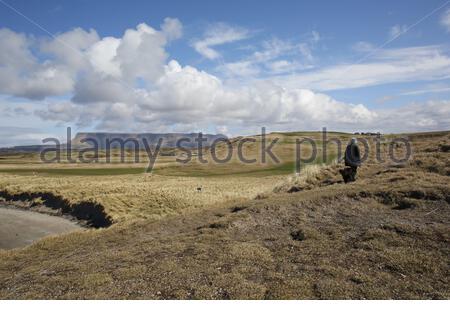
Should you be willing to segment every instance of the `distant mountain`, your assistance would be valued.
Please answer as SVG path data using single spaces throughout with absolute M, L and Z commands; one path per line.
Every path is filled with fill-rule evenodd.
M 130 141 L 135 141 L 139 144 L 139 148 L 144 148 L 144 139 L 146 140 L 149 146 L 154 146 L 158 143 L 159 139 L 162 139 L 162 147 L 176 147 L 177 141 L 184 139 L 181 146 L 191 148 L 197 146 L 196 138 L 198 138 L 198 133 L 119 133 L 97 132 L 79 132 L 72 141 L 72 148 L 81 148 L 95 145 L 95 141 L 101 149 L 105 149 L 108 141 L 113 148 L 120 147 L 121 142 L 126 142 L 126 148 L 134 148 L 134 143 Z M 204 134 L 201 136 L 207 140 L 202 143 L 205 146 L 210 146 L 217 138 L 227 138 L 223 135 Z
M 120 147 L 120 141 L 126 142 L 125 147 L 126 149 L 130 149 L 134 148 L 134 144 L 126 141 L 133 140 L 139 144 L 139 148 L 144 148 L 144 139 L 146 139 L 149 146 L 156 146 L 160 138 L 163 138 L 162 147 L 171 148 L 176 147 L 176 143 L 181 139 L 190 139 L 188 140 L 184 140 L 181 144 L 182 147 L 193 148 L 197 146 L 196 138 L 198 138 L 198 133 L 118 133 L 96 132 L 79 132 L 72 141 L 72 149 L 81 149 L 91 147 L 96 143 L 92 141 L 96 141 L 100 149 L 105 149 L 108 140 L 112 141 L 111 146 L 112 148 L 116 148 Z M 49 144 L 47 145 L 39 145 L 19 146 L 0 148 L 0 154 L 23 153 L 29 153 L 38 152 L 48 147 L 52 147 L 55 145 Z M 216 135 L 210 134 L 203 134 L 203 138 L 208 140 L 201 142 L 204 147 L 210 146 L 217 138 L 226 138 L 226 136 L 220 134 Z M 64 150 L 67 146 L 65 141 L 61 141 L 61 146 Z
M 5 154 L 24 153 L 31 153 L 38 152 L 44 149 L 45 147 L 45 145 L 31 145 L 27 146 L 22 146 L 6 147 L 0 148 L 0 154 Z

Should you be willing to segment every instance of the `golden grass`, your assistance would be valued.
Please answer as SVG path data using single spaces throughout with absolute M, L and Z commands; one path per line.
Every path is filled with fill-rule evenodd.
M 119 163 L 105 164 L 102 152 L 98 163 L 87 164 L 79 163 L 40 163 L 38 155 L 28 154 L 4 156 L 0 159 L 0 189 L 15 194 L 29 192 L 49 192 L 63 197 L 73 203 L 84 201 L 96 202 L 104 206 L 106 213 L 116 222 L 132 219 L 152 219 L 182 212 L 186 213 L 200 209 L 233 202 L 252 199 L 261 194 L 271 192 L 275 186 L 286 184 L 286 179 L 292 178 L 295 149 L 295 139 L 303 136 L 277 133 L 268 136 L 268 144 L 275 138 L 279 139 L 273 150 L 282 163 L 277 164 L 270 160 L 266 165 L 261 163 L 260 135 L 252 137 L 258 142 L 246 143 L 243 148 L 245 157 L 258 159 L 256 164 L 242 164 L 237 159 L 237 147 L 241 138 L 233 140 L 232 160 L 225 164 L 214 164 L 209 150 L 205 150 L 205 157 L 210 164 L 200 164 L 193 149 L 194 158 L 187 166 L 176 162 L 176 157 L 172 156 L 158 158 L 153 174 L 145 174 L 145 163 L 147 159 L 145 153 L 140 152 L 141 163 Z M 222 143 L 217 146 L 217 156 L 223 159 L 228 151 L 227 146 Z M 317 170 L 315 166 L 311 166 L 301 174 L 306 177 Z M 131 170 L 143 173 L 133 174 L 106 175 L 110 172 L 126 173 Z M 306 158 L 311 150 L 311 146 L 306 143 L 303 147 Z M 105 175 L 90 175 L 97 170 L 107 170 Z M 113 162 L 117 162 L 119 153 L 113 152 Z M 133 156 L 128 152 L 126 160 L 131 161 Z M 309 135 L 318 139 L 317 132 Z M 334 152 L 333 144 L 331 145 L 330 154 Z M 201 188 L 201 193 L 196 189 Z
M 414 158 L 407 164 L 376 163 L 373 157 L 360 169 L 356 183 L 343 184 L 337 170 L 341 165 L 306 167 L 300 176 L 257 176 L 238 174 L 232 170 L 229 175 L 197 177 L 123 175 L 111 177 L 73 176 L 69 177 L 44 175 L 30 176 L 1 174 L 0 187 L 16 192 L 29 190 L 52 191 L 74 201 L 91 198 L 104 204 L 108 212 L 119 222 L 106 229 L 78 232 L 44 239 L 24 249 L 0 252 L 0 298 L 119 299 L 133 298 L 168 299 L 448 299 L 450 295 L 448 276 L 449 254 L 450 181 L 448 152 L 444 146 L 449 144 L 449 133 L 443 135 L 413 136 Z M 140 218 L 158 217 L 169 215 L 157 221 L 141 220 Z M 296 192 L 288 192 L 293 186 L 305 188 Z M 200 194 L 197 189 L 200 184 L 204 188 Z
M 27 192 L 50 192 L 69 200 L 73 203 L 84 201 L 90 201 L 102 204 L 106 208 L 106 213 L 112 217 L 116 223 L 130 218 L 156 218 L 181 212 L 187 212 L 236 200 L 250 199 L 255 197 L 259 194 L 271 190 L 273 184 L 283 180 L 283 176 L 255 177 L 205 177 L 176 177 L 144 174 L 138 175 L 105 176 L 99 177 L 82 176 L 64 177 L 42 176 L 28 176 L 0 174 L 0 189 L 13 194 Z M 198 187 L 202 188 L 201 192 L 197 191 Z
M 36 155 L 19 155 L 3 156 L 0 162 L 0 190 L 5 190 L 12 194 L 28 192 L 48 192 L 59 195 L 73 203 L 84 201 L 89 201 L 102 204 L 107 214 L 116 222 L 137 218 L 142 219 L 157 218 L 181 212 L 186 213 L 200 209 L 253 198 L 267 194 L 273 191 L 278 192 L 286 191 L 293 186 L 301 188 L 310 187 L 331 177 L 337 166 L 335 159 L 330 166 L 316 165 L 302 167 L 300 176 L 293 175 L 293 164 L 295 149 L 295 139 L 306 137 L 316 139 L 318 146 L 318 154 L 321 155 L 322 142 L 318 133 L 276 133 L 268 136 L 268 140 L 279 139 L 273 150 L 283 163 L 279 164 L 270 163 L 265 165 L 261 164 L 260 136 L 252 137 L 258 142 L 245 144 L 244 153 L 247 158 L 257 158 L 257 164 L 241 164 L 236 159 L 236 148 L 242 138 L 233 139 L 233 160 L 226 164 L 213 164 L 208 150 L 205 157 L 210 163 L 206 165 L 199 164 L 196 159 L 186 165 L 178 164 L 173 157 L 160 157 L 153 174 L 90 175 L 82 170 L 107 170 L 125 172 L 130 169 L 144 172 L 143 163 L 133 164 L 107 164 L 103 163 L 85 164 L 51 164 L 29 163 L 24 160 L 37 159 Z M 435 149 L 442 145 L 449 145 L 447 133 L 411 135 L 417 153 L 411 164 L 446 175 L 450 159 L 443 154 L 438 153 L 432 158 L 426 156 L 429 148 L 426 138 L 430 136 L 435 140 L 440 139 Z M 64 175 L 64 171 L 57 171 L 57 175 L 47 173 L 57 169 L 74 169 L 75 175 Z M 344 134 L 329 134 L 329 138 L 340 138 L 345 146 L 349 137 Z M 226 144 L 218 144 L 217 155 L 222 158 L 227 150 Z M 25 174 L 14 174 L 14 170 L 44 170 Z M 307 142 L 302 147 L 306 158 L 311 149 Z M 336 151 L 335 144 L 330 144 L 328 153 L 333 155 Z M 388 140 L 381 146 L 385 157 L 388 149 Z M 365 168 L 374 164 L 374 155 L 372 154 Z M 2 173 L 1 169 L 12 170 L 12 173 Z M 80 170 L 80 176 L 75 173 Z M 202 188 L 200 193 L 196 188 Z

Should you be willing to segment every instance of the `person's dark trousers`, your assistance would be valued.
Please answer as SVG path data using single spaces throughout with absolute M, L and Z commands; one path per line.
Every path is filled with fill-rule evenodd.
M 355 166 L 350 166 L 351 170 L 351 177 L 350 181 L 356 181 L 357 167 Z

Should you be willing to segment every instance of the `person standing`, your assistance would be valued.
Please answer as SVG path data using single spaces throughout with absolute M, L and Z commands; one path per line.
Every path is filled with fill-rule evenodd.
M 349 176 L 346 182 L 351 182 L 356 180 L 357 168 L 362 165 L 361 164 L 361 159 L 359 146 L 358 146 L 356 138 L 352 138 L 349 144 L 347 145 L 345 153 L 345 165 L 350 168 Z M 344 180 L 346 180 L 345 178 L 344 176 Z

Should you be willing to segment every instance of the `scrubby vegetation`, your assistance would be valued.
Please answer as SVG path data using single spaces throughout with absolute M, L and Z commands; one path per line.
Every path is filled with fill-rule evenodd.
M 408 163 L 376 162 L 373 153 L 359 172 L 356 183 L 343 184 L 338 171 L 342 164 L 330 161 L 325 165 L 305 167 L 298 177 L 289 172 L 272 174 L 276 164 L 250 166 L 234 164 L 207 166 L 208 170 L 199 168 L 196 164 L 183 166 L 166 160 L 158 165 L 153 175 L 66 176 L 44 172 L 31 174 L 0 173 L 0 188 L 11 193 L 42 191 L 54 193 L 73 203 L 90 200 L 102 204 L 115 223 L 107 229 L 90 230 L 44 239 L 24 249 L 0 252 L 0 298 L 69 298 L 232 299 L 353 298 L 450 299 L 448 267 L 450 260 L 450 156 L 445 146 L 450 145 L 450 132 L 409 135 L 413 144 L 414 156 Z M 292 134 L 276 133 L 288 143 L 279 144 L 281 157 L 288 164 L 292 159 Z M 256 146 L 249 144 L 249 154 L 258 154 Z M 381 146 L 384 156 L 390 146 L 388 141 Z M 336 132 L 335 137 L 347 139 L 345 135 Z M 402 153 L 402 146 L 395 146 L 395 152 Z M 297 133 L 314 137 L 313 133 Z

